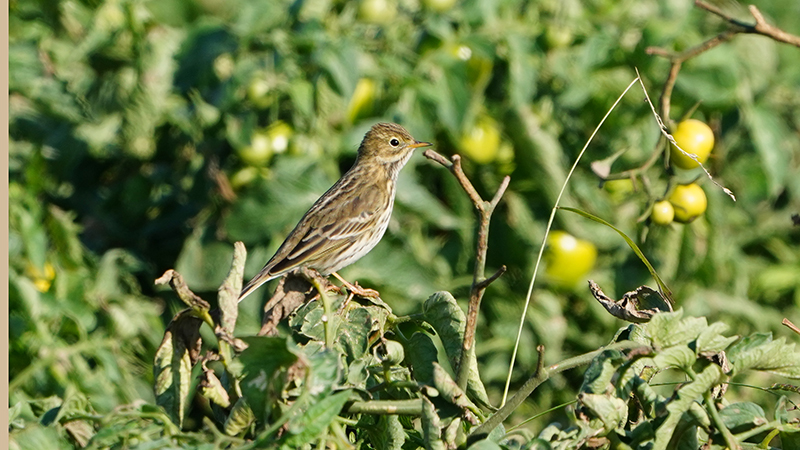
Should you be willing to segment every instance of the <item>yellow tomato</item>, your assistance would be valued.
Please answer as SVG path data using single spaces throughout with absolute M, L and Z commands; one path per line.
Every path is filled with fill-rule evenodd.
M 55 270 L 51 263 L 46 262 L 44 268 L 40 269 L 29 262 L 25 270 L 25 274 L 32 279 L 35 287 L 38 291 L 43 293 L 49 291 L 50 288 L 55 277 Z
M 563 231 L 552 231 L 548 237 L 545 258 L 546 265 L 545 274 L 550 282 L 560 286 L 569 287 L 582 280 L 594 266 L 597 256 L 596 247 L 591 242 L 577 238 Z
M 678 146 L 686 152 L 695 154 L 700 163 L 704 163 L 707 159 L 714 146 L 714 135 L 710 127 L 701 121 L 696 119 L 689 119 L 679 123 L 672 134 Z M 673 164 L 678 167 L 684 169 L 692 169 L 698 167 L 697 163 L 689 157 L 685 155 L 673 145 L 670 145 L 670 158 Z
M 690 223 L 705 212 L 707 207 L 707 199 L 703 189 L 698 185 L 693 183 L 688 185 L 681 185 L 677 186 L 669 197 L 669 201 L 674 208 L 674 220 L 681 223 Z
M 651 218 L 654 223 L 664 226 L 672 223 L 675 216 L 675 211 L 673 206 L 670 202 L 666 200 L 662 200 L 654 204 L 652 209 Z
M 267 134 L 271 148 L 274 153 L 283 153 L 288 149 L 293 133 L 292 127 L 288 124 L 282 121 L 277 121 L 268 127 Z
M 460 140 L 459 146 L 461 151 L 470 159 L 480 164 L 485 164 L 491 162 L 496 158 L 500 144 L 500 133 L 498 125 L 493 119 L 487 116 L 481 116 Z
M 376 97 L 377 87 L 376 83 L 372 79 L 366 78 L 362 78 L 358 80 L 356 87 L 348 105 L 347 116 L 350 123 L 354 123 L 359 118 L 367 116 L 372 113 L 374 102 Z

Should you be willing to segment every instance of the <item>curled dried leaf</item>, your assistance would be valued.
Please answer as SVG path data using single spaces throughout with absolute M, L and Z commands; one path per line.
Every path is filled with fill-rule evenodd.
M 635 323 L 647 323 L 657 312 L 672 312 L 672 307 L 670 302 L 657 291 L 647 286 L 642 286 L 632 291 L 625 293 L 622 299 L 618 300 L 614 300 L 608 297 L 593 280 L 589 280 L 589 287 L 593 295 L 610 314 L 620 319 Z

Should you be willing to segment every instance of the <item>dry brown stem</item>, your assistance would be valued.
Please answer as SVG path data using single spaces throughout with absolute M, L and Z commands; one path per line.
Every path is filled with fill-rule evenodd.
M 452 155 L 452 162 L 445 157 L 432 150 L 426 150 L 423 155 L 447 168 L 456 178 L 473 203 L 479 214 L 479 221 L 478 238 L 476 246 L 476 257 L 468 309 L 467 320 L 457 378 L 457 384 L 462 390 L 466 388 L 469 375 L 470 359 L 474 357 L 474 345 L 478 314 L 483 294 L 488 285 L 504 273 L 507 267 L 502 266 L 495 274 L 488 278 L 484 276 L 486 257 L 488 246 L 488 233 L 491 216 L 507 188 L 510 181 L 510 176 L 505 176 L 493 197 L 490 201 L 483 200 L 464 172 L 461 163 L 460 155 Z

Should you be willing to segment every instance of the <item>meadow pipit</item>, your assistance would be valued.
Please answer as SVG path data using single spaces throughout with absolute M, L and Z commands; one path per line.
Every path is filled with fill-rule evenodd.
M 243 289 L 240 295 L 239 302 L 262 284 L 300 267 L 313 268 L 325 277 L 332 274 L 344 282 L 335 272 L 361 258 L 377 245 L 387 228 L 393 207 L 398 174 L 416 148 L 430 146 L 428 142 L 416 141 L 402 126 L 392 123 L 378 123 L 367 132 L 360 145 L 355 163 L 334 185 L 313 204 L 265 266 Z M 354 286 L 347 284 L 352 291 Z

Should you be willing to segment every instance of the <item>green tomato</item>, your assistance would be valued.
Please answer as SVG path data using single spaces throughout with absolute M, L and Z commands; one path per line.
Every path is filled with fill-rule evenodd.
M 431 10 L 438 12 L 444 12 L 450 10 L 455 4 L 457 0 L 422 0 L 425 7 Z
M 677 186 L 669 197 L 669 201 L 674 208 L 674 220 L 681 223 L 690 223 L 705 212 L 707 208 L 707 198 L 703 190 L 699 185 L 694 183 L 686 185 L 681 185 Z
M 247 97 L 250 102 L 257 107 L 263 109 L 269 106 L 272 100 L 269 94 L 271 87 L 269 82 L 261 76 L 254 76 L 251 80 L 247 87 Z
M 269 162 L 273 154 L 273 150 L 271 146 L 269 134 L 262 130 L 261 131 L 257 131 L 252 134 L 250 144 L 237 150 L 237 153 L 244 163 L 250 166 L 264 166 Z
M 563 24 L 561 25 L 552 25 L 547 28 L 545 32 L 545 39 L 549 48 L 556 49 L 567 47 L 573 42 L 573 34 L 571 28 Z
M 394 1 L 390 0 L 361 0 L 359 5 L 358 16 L 367 23 L 378 24 L 380 25 L 387 24 L 393 20 L 397 13 L 397 7 Z
M 701 121 L 694 119 L 689 119 L 679 123 L 672 134 L 678 146 L 686 152 L 695 154 L 700 163 L 704 163 L 708 158 L 714 146 L 714 134 L 710 127 Z M 692 159 L 681 152 L 674 145 L 670 145 L 670 158 L 673 164 L 678 167 L 684 169 L 692 169 L 698 167 L 698 164 Z
M 631 196 L 635 191 L 633 181 L 629 178 L 625 178 L 623 179 L 618 179 L 605 181 L 603 184 L 603 188 L 609 193 L 611 198 L 616 202 L 621 202 Z
M 672 223 L 675 216 L 675 211 L 673 206 L 670 202 L 666 200 L 662 200 L 654 204 L 652 209 L 651 218 L 653 222 L 659 225 L 665 226 Z
M 459 143 L 459 147 L 468 158 L 480 164 L 486 164 L 491 162 L 496 158 L 500 144 L 500 131 L 498 125 L 493 119 L 488 116 L 480 116 L 474 126 L 467 131 L 461 138 Z
M 596 247 L 591 242 L 574 237 L 566 232 L 557 230 L 550 233 L 547 242 L 545 257 L 546 266 L 545 275 L 550 282 L 559 286 L 570 287 L 582 280 L 594 266 L 597 256 Z

